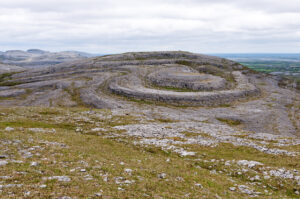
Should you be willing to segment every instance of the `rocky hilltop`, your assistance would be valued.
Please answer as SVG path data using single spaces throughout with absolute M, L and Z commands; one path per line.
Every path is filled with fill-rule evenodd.
M 255 72 L 235 62 L 217 57 L 177 51 L 175 52 L 139 52 L 88 58 L 44 68 L 34 69 L 16 73 L 6 73 L 0 76 L 0 104 L 3 114 L 0 118 L 6 122 L 0 124 L 9 134 L 23 132 L 22 136 L 31 136 L 33 144 L 39 145 L 40 136 L 47 135 L 46 140 L 50 139 L 65 142 L 55 144 L 80 159 L 78 154 L 72 154 L 81 146 L 84 153 L 108 162 L 105 170 L 101 170 L 100 178 L 104 180 L 103 189 L 98 195 L 119 197 L 119 190 L 127 196 L 142 197 L 153 197 L 164 196 L 177 199 L 187 193 L 190 198 L 198 198 L 196 194 L 203 194 L 210 198 L 238 198 L 259 196 L 265 198 L 297 197 L 300 190 L 300 151 L 300 96 L 299 92 L 278 86 L 278 82 L 273 76 Z M 76 168 L 72 172 L 66 171 L 60 172 L 63 176 L 47 176 L 44 180 L 55 180 L 65 183 L 71 183 L 70 187 L 79 180 L 80 172 L 84 172 L 91 182 L 90 187 L 96 186 L 94 168 L 88 166 L 96 164 L 88 157 L 84 166 L 90 168 L 76 173 Z M 111 158 L 93 150 L 103 150 L 107 146 L 112 147 L 118 142 L 118 148 L 107 148 L 108 152 L 113 150 L 116 157 Z M 124 170 L 123 166 L 131 157 L 134 162 L 127 163 L 133 167 Z M 22 144 L 17 143 L 13 145 L 20 149 Z M 118 175 L 114 169 L 122 169 Z M 163 189 L 169 186 L 177 186 L 170 189 Z M 82 189 L 86 195 L 89 189 Z M 206 173 L 204 178 L 197 175 Z M 103 148 L 95 144 L 96 140 Z M 172 184 L 166 185 L 170 179 Z M 150 184 L 143 186 L 145 181 Z M 112 190 L 115 185 L 116 193 Z M 173 167 L 169 167 L 171 160 Z M 64 165 L 69 163 L 65 160 Z
M 263 132 L 299 136 L 299 121 L 295 114 L 291 114 L 287 111 L 297 111 L 287 107 L 297 104 L 299 99 L 299 93 L 291 90 L 280 88 L 275 80 L 270 76 L 254 72 L 235 62 L 217 57 L 183 52 L 152 52 L 148 53 L 129 53 L 85 59 L 79 61 L 64 63 L 60 65 L 13 74 L 8 74 L 1 78 L 0 97 L 9 99 L 1 100 L 0 104 L 7 106 L 65 106 L 69 107 L 76 106 L 84 106 L 94 108 L 125 109 L 135 108 L 136 105 L 150 103 L 163 109 L 169 109 L 176 112 L 181 112 L 180 107 L 187 107 L 183 110 L 195 110 L 200 115 L 211 115 L 215 118 L 225 117 L 242 122 L 247 129 Z M 276 126 L 266 125 L 264 121 L 273 121 Z M 176 106 L 173 110 L 170 106 Z
M 6 73 L 19 72 L 27 70 L 25 68 L 13 65 L 4 64 L 0 63 L 0 74 Z

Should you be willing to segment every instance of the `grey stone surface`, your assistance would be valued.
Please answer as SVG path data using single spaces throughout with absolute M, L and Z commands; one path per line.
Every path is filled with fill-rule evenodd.
M 16 97 L 20 95 L 22 95 L 26 93 L 26 90 L 22 89 L 9 89 L 11 90 L 6 90 L 0 91 L 0 97 L 8 98 L 11 97 Z

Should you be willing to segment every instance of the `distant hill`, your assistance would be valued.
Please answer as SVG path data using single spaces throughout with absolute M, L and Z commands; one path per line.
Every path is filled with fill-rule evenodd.
M 49 66 L 59 64 L 64 62 L 73 61 L 95 56 L 91 54 L 83 52 L 74 51 L 52 52 L 42 50 L 38 49 L 30 49 L 26 51 L 18 50 L 11 50 L 4 52 L 0 52 L 0 62 L 4 64 L 13 65 L 22 67 L 27 68 L 33 68 Z

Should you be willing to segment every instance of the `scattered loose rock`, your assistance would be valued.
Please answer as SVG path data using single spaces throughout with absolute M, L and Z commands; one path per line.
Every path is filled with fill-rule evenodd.
M 6 126 L 5 131 L 10 132 L 10 131 L 14 131 L 15 129 L 11 127 L 7 127 Z

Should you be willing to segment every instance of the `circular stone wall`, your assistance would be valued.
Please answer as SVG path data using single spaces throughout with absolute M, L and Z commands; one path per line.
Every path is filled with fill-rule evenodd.
M 148 75 L 147 78 L 153 85 L 161 87 L 169 87 L 174 88 L 185 89 L 195 91 L 202 91 L 221 90 L 226 88 L 226 80 L 220 77 L 211 75 L 210 74 L 200 73 L 197 71 L 190 68 L 181 66 L 176 67 L 164 68 L 154 72 Z
M 136 99 L 158 101 L 164 102 L 169 104 L 191 106 L 213 106 L 225 104 L 259 94 L 259 90 L 252 84 L 248 80 L 248 78 L 238 71 L 231 72 L 237 85 L 231 89 L 226 89 L 226 80 L 221 77 L 208 74 L 200 73 L 190 67 L 177 65 L 176 66 L 164 65 L 163 67 L 155 70 L 147 75 L 143 76 L 131 73 L 127 75 L 116 77 L 110 82 L 108 87 L 110 91 L 116 94 Z M 145 79 L 155 86 L 152 88 L 144 85 Z M 171 90 L 168 88 L 190 89 L 184 93 L 183 91 L 179 92 L 175 89 Z

